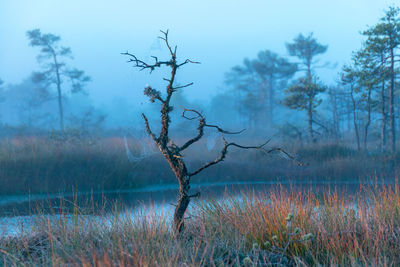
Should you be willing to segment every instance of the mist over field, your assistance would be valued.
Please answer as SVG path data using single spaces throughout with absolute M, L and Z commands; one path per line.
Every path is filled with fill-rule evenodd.
M 348 1 L 199 1 L 102 1 L 6 0 L 0 2 L 0 253 L 4 266 L 299 266 L 399 266 L 400 198 L 398 180 L 400 161 L 399 145 L 400 113 L 400 7 L 391 1 L 356 0 Z
M 319 1 L 288 1 L 284 2 L 268 1 L 255 1 L 251 3 L 231 3 L 227 1 L 192 3 L 181 1 L 169 3 L 130 1 L 119 1 L 115 3 L 99 3 L 95 1 L 40 1 L 2 1 L 0 8 L 1 25 L 0 33 L 3 37 L 0 46 L 0 76 L 6 85 L 16 85 L 29 78 L 32 72 L 40 68 L 36 60 L 38 49 L 30 48 L 25 32 L 39 27 L 45 33 L 52 33 L 62 37 L 61 45 L 72 48 L 74 59 L 71 64 L 85 71 L 93 79 L 86 87 L 90 99 L 97 108 L 105 110 L 110 118 L 106 123 L 113 125 L 121 125 L 132 124 L 127 118 L 133 119 L 135 111 L 147 106 L 147 100 L 142 93 L 142 88 L 148 83 L 158 88 L 164 84 L 159 78 L 158 73 L 149 76 L 147 72 L 135 72 L 125 64 L 126 59 L 120 56 L 121 52 L 130 51 L 145 59 L 150 59 L 150 55 L 167 56 L 165 48 L 158 38 L 159 30 L 170 29 L 172 42 L 179 46 L 179 56 L 182 60 L 188 57 L 201 62 L 201 65 L 189 66 L 178 75 L 178 83 L 194 81 L 194 86 L 186 89 L 182 94 L 188 99 L 200 104 L 208 105 L 212 97 L 226 91 L 225 75 L 233 66 L 241 64 L 244 58 L 255 58 L 258 52 L 268 49 L 288 58 L 285 43 L 290 41 L 300 33 L 306 34 L 313 32 L 318 41 L 329 46 L 327 52 L 319 57 L 322 64 L 327 61 L 337 64 L 336 68 L 323 68 L 315 70 L 327 85 L 336 83 L 338 73 L 342 65 L 350 62 L 352 51 L 358 49 L 363 38 L 359 32 L 376 23 L 383 11 L 393 1 L 338 1 L 327 3 Z

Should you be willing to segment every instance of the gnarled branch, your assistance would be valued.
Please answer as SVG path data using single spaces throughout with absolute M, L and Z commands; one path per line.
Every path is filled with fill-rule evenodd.
M 305 164 L 297 160 L 291 155 L 284 150 L 280 148 L 273 148 L 269 150 L 263 149 L 262 149 L 264 153 L 269 154 L 273 152 L 277 151 L 284 155 L 287 158 L 291 160 L 297 164 L 299 166 L 305 166 L 308 164 Z
M 264 148 L 270 141 L 271 140 L 268 140 L 262 144 L 257 146 L 245 146 L 237 144 L 233 142 L 229 143 L 223 137 L 224 143 L 224 145 L 220 153 L 220 156 L 216 159 L 207 163 L 195 171 L 191 173 L 189 173 L 189 177 L 191 177 L 199 173 L 205 169 L 220 162 L 224 160 L 227 154 L 228 150 L 229 147 L 232 146 L 243 149 L 254 149 L 263 151 L 265 154 L 269 154 L 275 151 L 281 152 L 282 153 L 287 157 L 292 160 L 298 165 L 300 166 L 304 166 L 305 165 L 298 161 L 292 156 L 281 148 L 275 148 L 268 150 Z
M 199 119 L 200 120 L 204 120 L 204 122 L 205 122 L 205 118 L 204 117 L 199 111 L 192 109 L 184 109 L 183 114 L 182 112 L 182 117 L 189 120 Z M 244 129 L 243 129 L 239 131 L 233 132 L 225 130 L 216 125 L 207 124 L 205 123 L 204 126 L 205 127 L 216 128 L 218 132 L 226 134 L 239 134 L 246 130 Z M 184 114 L 187 112 L 192 112 L 196 114 L 198 116 L 193 117 L 189 117 Z
M 213 165 L 217 164 L 225 159 L 227 152 L 227 151 L 229 144 L 224 139 L 224 146 L 221 151 L 220 157 L 213 161 L 211 161 L 207 163 L 195 171 L 193 172 L 188 174 L 189 177 L 191 177 L 199 173 L 205 169 Z
M 141 69 L 139 70 L 150 69 L 150 73 L 154 71 L 155 68 L 158 68 L 163 66 L 167 66 L 172 67 L 176 69 L 184 65 L 189 63 L 196 64 L 200 64 L 200 62 L 192 61 L 194 60 L 187 59 L 183 62 L 179 64 L 176 61 L 176 55 L 177 47 L 176 45 L 173 51 L 172 48 L 168 40 L 168 30 L 166 31 L 161 31 L 163 30 L 159 31 L 164 35 L 157 37 L 165 41 L 167 47 L 171 55 L 171 60 L 165 61 L 159 61 L 157 57 L 155 56 L 151 56 L 154 60 L 155 62 L 151 64 L 139 59 L 133 54 L 129 53 L 128 51 L 121 54 L 129 57 L 128 62 L 132 62 L 136 65 L 133 66 Z
M 177 46 L 175 46 L 174 52 L 173 52 L 168 40 L 168 34 L 169 30 L 164 31 L 160 30 L 160 31 L 163 35 L 164 36 L 160 36 L 157 38 L 164 40 L 169 51 L 173 59 L 174 57 L 175 59 L 176 55 Z
M 135 64 L 134 67 L 137 67 L 141 69 L 139 70 L 150 69 L 150 74 L 153 70 L 154 71 L 155 68 L 160 67 L 163 65 L 167 66 L 171 66 L 173 62 L 169 61 L 158 61 L 157 57 L 152 57 L 155 59 L 155 63 L 151 64 L 145 62 L 139 59 L 134 55 L 128 52 L 124 52 L 126 53 L 120 53 L 123 55 L 129 56 L 128 63 L 132 62 Z
M 197 136 L 191 139 L 184 144 L 179 150 L 182 151 L 187 148 L 194 143 L 200 140 L 204 134 L 204 127 L 216 128 L 219 132 L 226 134 L 238 134 L 242 133 L 245 129 L 242 130 L 237 132 L 232 132 L 224 130 L 218 126 L 217 125 L 213 125 L 207 124 L 205 119 L 203 115 L 198 111 L 193 109 L 187 109 L 185 108 L 182 114 L 182 117 L 189 120 L 193 120 L 197 119 L 199 120 L 199 124 L 198 129 L 197 127 L 198 132 Z M 188 117 L 185 112 L 192 112 L 196 114 L 196 116 L 192 117 Z
M 189 198 L 198 198 L 202 195 L 201 194 L 199 191 L 194 194 L 190 195 L 189 194 Z
M 144 113 L 142 113 L 142 116 L 145 122 L 146 129 L 147 133 L 151 136 L 154 142 L 158 144 L 158 140 L 155 135 L 151 130 L 148 120 Z
M 183 66 L 184 65 L 189 63 L 196 64 L 200 64 L 200 62 L 193 61 L 189 59 L 186 59 L 183 63 L 176 65 L 179 67 Z
M 239 131 L 233 132 L 224 130 L 218 126 L 216 125 L 214 125 L 206 124 L 205 127 L 216 128 L 218 132 L 225 134 L 239 134 L 245 131 L 247 129 L 243 129 Z
M 183 88 L 188 87 L 194 84 L 193 83 L 193 82 L 187 84 L 186 85 L 174 87 L 172 88 L 175 90 Z

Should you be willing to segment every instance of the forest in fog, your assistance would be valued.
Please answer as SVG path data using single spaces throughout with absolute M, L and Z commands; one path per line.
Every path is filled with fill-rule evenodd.
M 284 43 L 288 56 L 284 56 L 266 48 L 254 56 L 243 59 L 241 64 L 225 70 L 224 90 L 210 96 L 207 101 L 188 100 L 185 88 L 178 90 L 172 102 L 175 107 L 173 125 L 180 133 L 191 130 L 189 125 L 181 126 L 180 114 L 184 108 L 198 108 L 212 121 L 217 122 L 231 128 L 245 128 L 249 135 L 266 136 L 302 144 L 319 143 L 342 143 L 358 150 L 385 151 L 396 152 L 396 128 L 400 129 L 397 116 L 400 106 L 398 90 L 399 49 L 398 38 L 398 11 L 393 7 L 374 25 L 360 30 L 362 42 L 347 63 L 333 79 L 335 83 L 326 83 L 318 77 L 317 70 L 322 69 L 336 68 L 335 63 L 324 60 L 324 54 L 330 49 L 329 44 L 321 43 L 313 33 L 301 33 Z M 74 48 L 65 46 L 61 36 L 56 33 L 42 32 L 39 28 L 26 32 L 26 49 L 33 49 L 37 55 L 38 69 L 32 70 L 32 74 L 25 78 L 19 83 L 7 83 L 7 77 L 1 77 L 1 136 L 45 136 L 52 132 L 68 134 L 69 132 L 89 136 L 122 136 L 129 131 L 141 131 L 145 128 L 138 114 L 142 111 L 148 111 L 155 120 L 158 116 L 157 108 L 151 105 L 135 107 L 125 98 L 116 99 L 107 106 L 95 106 L 86 87 L 92 80 L 89 74 L 75 65 L 73 54 Z M 192 82 L 192 77 L 178 77 Z M 131 88 L 128 90 L 142 90 L 139 88 Z M 121 61 L 126 59 L 121 56 Z

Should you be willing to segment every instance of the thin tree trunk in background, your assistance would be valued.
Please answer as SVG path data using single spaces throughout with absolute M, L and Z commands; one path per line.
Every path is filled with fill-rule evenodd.
M 390 77 L 389 98 L 389 107 L 390 137 L 390 142 L 391 152 L 394 153 L 396 149 L 396 131 L 395 127 L 394 106 L 394 91 L 395 81 L 394 60 L 394 54 L 393 47 L 390 51 L 390 57 L 391 61 L 390 70 Z
M 307 61 L 307 78 L 310 83 L 312 82 L 312 78 L 311 67 L 311 61 Z
M 385 149 L 386 145 L 386 124 L 387 116 L 385 108 L 386 103 L 385 98 L 385 82 L 386 81 L 382 80 L 381 97 L 381 111 L 382 115 L 381 130 L 381 149 L 382 151 Z
M 310 140 L 311 143 L 315 143 L 315 139 L 314 138 L 312 125 L 313 121 L 312 106 L 312 101 L 309 101 L 308 110 L 307 109 L 308 121 L 308 129 Z
M 269 78 L 269 109 L 270 125 L 268 126 L 272 127 L 274 120 L 274 113 L 275 101 L 274 96 L 275 94 L 273 86 L 273 79 L 271 75 Z
M 347 117 L 347 131 L 350 132 L 351 130 L 351 114 L 352 112 L 351 105 L 350 101 L 346 101 Z M 346 100 L 348 100 L 348 97 L 346 97 Z
M 64 122 L 63 111 L 62 98 L 61 85 L 61 81 L 59 72 L 59 68 L 56 55 L 53 52 L 53 57 L 55 65 L 57 84 L 57 90 L 58 102 L 59 112 L 60 126 L 60 130 L 63 131 L 64 131 Z
M 310 140 L 311 143 L 315 143 L 315 139 L 314 138 L 312 125 L 313 121 L 312 106 L 312 102 L 310 99 L 309 101 L 307 113 L 308 115 L 308 129 Z M 311 67 L 311 61 L 308 61 L 307 64 L 307 76 L 308 84 L 311 84 L 312 80 Z
M 338 124 L 337 107 L 337 98 L 336 91 L 334 90 L 332 90 L 332 94 L 331 92 L 333 99 L 332 97 L 333 103 L 333 112 L 332 117 L 333 115 L 333 124 L 335 139 L 336 144 L 338 141 L 339 132 L 338 127 L 339 129 Z
M 259 98 L 260 96 L 261 105 L 264 111 L 257 113 L 259 117 L 257 119 L 258 122 L 266 123 L 267 126 L 270 127 L 272 118 L 271 116 L 271 112 L 269 104 L 269 83 L 267 79 L 263 78 L 262 83 L 260 87 Z
M 371 95 L 372 87 L 370 84 L 368 88 L 367 106 L 367 121 L 364 128 L 364 150 L 367 150 L 367 145 L 368 129 L 370 125 L 371 119 Z
M 360 141 L 358 128 L 356 120 L 357 116 L 356 115 L 356 104 L 353 93 L 353 86 L 352 84 L 350 93 L 353 107 L 353 121 L 354 127 L 356 138 L 357 146 L 357 150 L 360 151 Z

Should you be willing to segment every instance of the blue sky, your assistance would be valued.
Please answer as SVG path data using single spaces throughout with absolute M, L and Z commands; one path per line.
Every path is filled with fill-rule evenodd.
M 383 14 L 383 10 L 395 2 L 383 0 L 345 0 L 327 1 L 323 0 L 239 1 L 211 1 L 207 0 L 197 1 L 155 1 L 117 0 L 113 1 L 91 0 L 0 0 L 0 78 L 7 83 L 17 83 L 28 76 L 33 71 L 39 69 L 35 59 L 38 49 L 29 47 L 25 32 L 30 29 L 39 28 L 44 32 L 50 32 L 61 36 L 63 45 L 71 47 L 74 57 L 73 65 L 84 70 L 92 77 L 93 81 L 87 88 L 96 104 L 106 103 L 114 97 L 122 97 L 132 99 L 132 103 L 139 103 L 144 100 L 142 89 L 147 83 L 159 87 L 163 85 L 159 80 L 160 75 L 139 72 L 126 63 L 126 59 L 119 53 L 127 50 L 145 59 L 149 59 L 150 55 L 167 55 L 157 37 L 160 29 L 170 29 L 170 42 L 178 45 L 178 57 L 184 59 L 188 57 L 203 64 L 189 66 L 179 74 L 178 81 L 182 83 L 194 81 L 195 85 L 184 92 L 190 99 L 203 101 L 208 99 L 220 90 L 224 90 L 224 73 L 247 57 L 252 58 L 261 50 L 269 49 L 287 57 L 285 42 L 289 42 L 300 32 L 305 34 L 312 32 L 321 43 L 329 45 L 328 52 L 319 59 L 339 64 L 336 69 L 319 70 L 318 74 L 328 84 L 333 82 L 342 64 L 348 62 L 352 51 L 359 48 L 362 38 L 359 33 L 369 25 L 374 25 Z

